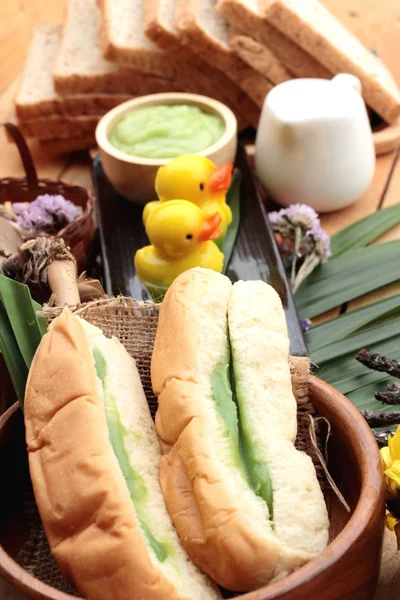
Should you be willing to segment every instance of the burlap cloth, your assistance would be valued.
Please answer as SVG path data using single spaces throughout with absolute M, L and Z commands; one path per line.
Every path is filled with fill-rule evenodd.
M 145 392 L 153 417 L 155 413 L 157 402 L 152 390 L 150 374 L 150 365 L 158 318 L 158 307 L 150 302 L 138 302 L 130 298 L 119 298 L 88 303 L 77 309 L 77 314 L 102 329 L 106 336 L 115 336 L 123 343 L 129 354 L 135 358 Z M 29 524 L 29 537 L 16 560 L 29 572 L 42 581 L 74 596 L 79 595 L 65 581 L 51 555 L 33 496 L 28 494 L 25 503 L 25 509 Z M 316 467 L 321 486 L 325 487 L 326 479 L 310 435 L 310 416 L 315 418 L 315 411 L 308 397 L 308 379 L 310 363 L 308 358 L 298 357 L 290 357 L 290 364 L 293 389 L 298 405 L 298 432 L 295 446 L 310 455 Z M 60 308 L 48 308 L 44 313 L 49 321 L 60 313 Z M 322 435 L 317 422 L 317 435 L 318 445 L 322 451 Z

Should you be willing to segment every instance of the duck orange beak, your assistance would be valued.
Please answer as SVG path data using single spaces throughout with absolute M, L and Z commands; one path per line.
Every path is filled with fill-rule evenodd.
M 233 166 L 231 163 L 227 163 L 222 165 L 215 171 L 211 177 L 209 185 L 209 190 L 214 193 L 219 192 L 227 192 L 231 184 Z
M 198 235 L 198 240 L 203 242 L 217 239 L 220 235 L 220 231 L 219 226 L 221 222 L 221 217 L 219 213 L 214 213 L 214 214 L 207 216 L 205 220 L 202 225 Z

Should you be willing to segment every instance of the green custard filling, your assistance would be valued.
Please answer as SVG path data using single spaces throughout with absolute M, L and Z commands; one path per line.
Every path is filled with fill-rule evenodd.
M 246 478 L 253 491 L 265 501 L 268 507 L 271 521 L 273 518 L 273 492 L 271 476 L 267 464 L 261 455 L 261 451 L 252 442 L 251 430 L 245 408 L 245 399 L 241 395 L 237 396 L 233 377 L 229 365 L 218 365 L 211 375 L 212 393 L 217 410 L 225 426 L 225 435 L 229 438 L 235 464 Z M 234 371 L 235 362 L 233 353 L 231 356 L 232 371 Z
M 229 368 L 229 364 L 218 366 L 211 375 L 212 395 L 218 412 L 222 419 L 224 426 L 224 435 L 229 438 L 235 465 L 245 474 L 243 462 L 241 455 L 240 447 L 237 406 L 234 400 L 230 383 Z
M 125 114 L 114 126 L 109 135 L 109 141 L 115 147 L 126 154 L 155 159 L 171 159 L 180 155 L 197 153 L 210 147 L 222 137 L 225 129 L 224 121 L 218 116 L 204 111 L 198 106 L 186 104 L 176 104 L 174 105 L 156 105 L 133 109 Z
M 139 523 L 149 545 L 152 549 L 160 562 L 164 562 L 169 554 L 169 550 L 168 545 L 156 539 L 147 523 L 146 514 L 146 502 L 148 495 L 148 490 L 142 477 L 134 468 L 131 464 L 124 443 L 124 438 L 126 431 L 124 427 L 119 414 L 114 396 L 108 391 L 105 383 L 106 371 L 107 366 L 104 357 L 96 347 L 93 352 L 97 374 L 103 386 L 106 409 L 106 416 L 109 433 L 110 441 L 129 490 L 131 498 L 135 508 Z
M 253 443 L 249 425 L 246 418 L 246 412 L 242 408 L 240 417 L 241 447 L 242 455 L 246 468 L 250 483 L 255 493 L 261 497 L 266 503 L 268 507 L 271 521 L 273 519 L 273 493 L 272 482 L 270 472 L 267 464 L 261 455 L 260 449 Z

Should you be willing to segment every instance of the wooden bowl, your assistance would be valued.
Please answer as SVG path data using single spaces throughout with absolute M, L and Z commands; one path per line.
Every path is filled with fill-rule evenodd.
M 102 117 L 96 129 L 96 139 L 105 173 L 117 191 L 126 198 L 138 204 L 144 204 L 148 201 L 156 198 L 154 186 L 155 178 L 158 168 L 167 163 L 171 159 L 151 159 L 130 155 L 119 150 L 112 145 L 109 140 L 109 135 L 115 124 L 127 113 L 135 109 L 163 104 L 184 105 L 194 105 L 200 107 L 203 111 L 219 116 L 225 122 L 225 130 L 221 138 L 213 145 L 197 154 L 207 157 L 218 165 L 234 161 L 236 153 L 237 141 L 237 121 L 233 112 L 225 105 L 211 98 L 200 95 L 174 92 L 170 93 L 154 94 L 133 99 L 121 104 Z
M 283 580 L 253 592 L 240 596 L 244 600 L 348 600 L 366 600 L 372 598 L 378 580 L 384 525 L 384 487 L 379 452 L 373 436 L 368 426 L 356 408 L 340 392 L 313 376 L 311 383 L 311 397 L 319 415 L 326 417 L 331 423 L 332 433 L 329 444 L 329 469 L 351 508 L 351 514 L 347 513 L 331 492 L 326 493 L 331 525 L 330 536 L 332 541 L 324 552 L 305 566 Z M 47 585 L 36 579 L 19 565 L 16 560 L 28 538 L 28 528 L 24 507 L 24 499 L 31 491 L 24 438 L 23 418 L 17 404 L 0 418 L 0 479 L 3 483 L 0 499 L 0 574 L 21 591 L 33 598 L 44 600 L 72 600 L 72 596 Z

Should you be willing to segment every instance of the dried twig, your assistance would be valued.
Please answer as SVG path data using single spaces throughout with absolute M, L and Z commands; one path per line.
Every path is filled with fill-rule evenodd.
M 374 394 L 376 399 L 377 400 L 384 403 L 388 405 L 400 405 L 400 384 L 392 383 L 387 386 L 385 391 L 381 392 L 377 392 Z
M 387 425 L 395 425 L 400 423 L 400 411 L 392 411 L 388 412 L 382 411 L 362 410 L 361 413 L 371 428 L 377 427 L 381 427 Z
M 385 372 L 395 377 L 400 378 L 400 363 L 395 360 L 380 354 L 371 352 L 367 349 L 362 349 L 356 357 L 356 360 L 363 364 L 369 368 L 378 371 Z

